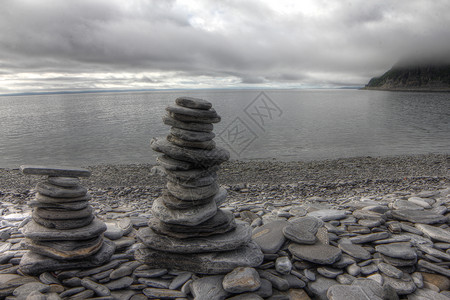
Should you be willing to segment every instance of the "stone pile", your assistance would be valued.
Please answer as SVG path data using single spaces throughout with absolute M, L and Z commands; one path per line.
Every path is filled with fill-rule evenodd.
M 36 166 L 21 166 L 21 171 L 28 175 L 42 175 L 47 176 L 47 180 L 37 183 L 35 200 L 28 204 L 33 208 L 32 219 L 23 229 L 24 240 L 22 242 L 24 247 L 30 250 L 21 260 L 20 267 L 24 273 L 35 274 L 40 272 L 70 269 L 80 267 L 90 267 L 100 265 L 108 261 L 114 251 L 114 244 L 103 239 L 103 233 L 106 229 L 105 224 L 96 217 L 92 207 L 88 204 L 91 197 L 85 188 L 80 185 L 79 177 L 90 177 L 90 171 L 86 169 Z
M 221 118 L 212 107 L 210 102 L 195 98 L 183 97 L 176 99 L 176 105 L 167 107 L 168 115 L 163 118 L 164 123 L 171 126 L 170 133 L 166 138 L 156 138 L 151 141 L 152 149 L 163 154 L 157 158 L 159 165 L 158 170 L 167 178 L 168 182 L 162 196 L 155 200 L 152 207 L 153 216 L 148 222 L 149 227 L 139 230 L 138 237 L 143 244 L 136 252 L 136 258 L 152 267 L 159 268 L 174 268 L 204 274 L 219 274 L 229 272 L 236 267 L 257 266 L 262 262 L 263 257 L 259 248 L 251 239 L 251 228 L 245 223 L 236 222 L 232 212 L 217 208 L 226 200 L 227 191 L 218 185 L 216 172 L 220 164 L 229 159 L 229 152 L 216 146 L 214 141 L 213 124 L 219 122 Z

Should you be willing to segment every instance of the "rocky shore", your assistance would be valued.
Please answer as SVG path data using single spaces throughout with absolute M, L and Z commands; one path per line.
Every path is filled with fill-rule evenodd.
M 165 180 L 151 172 L 152 165 L 114 165 L 88 166 L 93 176 L 81 181 L 92 195 L 91 203 L 97 215 L 108 226 L 104 236 L 115 243 L 116 252 L 108 263 L 95 268 L 57 272 L 44 272 L 38 276 L 24 275 L 19 268 L 20 259 L 24 254 L 22 229 L 31 219 L 31 210 L 27 204 L 35 195 L 34 188 L 39 179 L 21 174 L 18 169 L 0 169 L 0 299 L 145 299 L 149 298 L 244 299 L 347 299 L 350 295 L 359 299 L 448 299 L 450 295 L 450 247 L 449 210 L 450 204 L 449 155 L 423 155 L 373 158 L 369 157 L 307 162 L 251 161 L 233 161 L 224 163 L 218 173 L 219 184 L 228 190 L 227 202 L 220 207 L 234 213 L 237 219 L 246 222 L 253 227 L 253 240 L 263 249 L 264 261 L 260 267 L 238 269 L 228 274 L 209 276 L 167 269 L 151 269 L 135 260 L 134 254 L 139 245 L 135 231 L 147 225 L 153 200 L 161 195 Z

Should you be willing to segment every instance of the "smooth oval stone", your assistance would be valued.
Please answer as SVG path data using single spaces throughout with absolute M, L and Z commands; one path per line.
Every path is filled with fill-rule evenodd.
M 69 198 L 60 198 L 50 197 L 42 194 L 38 193 L 36 193 L 36 199 L 38 202 L 45 203 L 51 203 L 49 204 L 58 203 L 67 203 L 83 201 L 87 201 L 91 200 L 91 196 L 88 192 L 84 195 L 79 197 Z
M 215 202 L 211 202 L 204 205 L 192 207 L 192 208 L 181 210 L 176 210 L 170 209 L 164 205 L 163 199 L 161 197 L 156 199 L 153 203 L 152 207 L 152 211 L 155 217 L 167 223 L 174 224 L 193 226 L 197 225 L 207 220 L 215 215 L 217 211 L 217 206 Z
M 448 217 L 441 215 L 429 211 L 423 210 L 424 211 L 406 209 L 402 209 L 400 210 L 391 210 L 392 215 L 395 219 L 407 221 L 414 223 L 432 224 L 441 223 L 445 223 Z
M 258 290 L 261 286 L 261 282 L 260 277 L 258 273 L 254 268 L 250 268 L 238 267 L 224 277 L 222 283 L 224 290 L 231 293 L 237 293 L 250 292 Z
M 221 121 L 221 117 L 220 116 L 214 117 L 208 118 L 210 117 L 205 117 L 191 116 L 177 113 L 169 112 L 169 116 L 177 120 L 184 122 L 188 122 L 205 123 L 207 124 L 218 123 Z
M 153 138 L 151 141 L 151 147 L 154 151 L 161 152 L 175 159 L 191 162 L 203 167 L 206 168 L 213 165 L 220 164 L 226 161 L 230 158 L 230 153 L 226 150 L 222 148 L 218 147 L 211 150 L 197 149 L 189 148 L 185 148 L 174 145 L 165 139 L 163 138 Z
M 81 281 L 82 286 L 86 287 L 85 288 L 93 290 L 96 294 L 97 295 L 101 297 L 109 296 L 111 295 L 111 291 L 106 287 L 93 281 L 88 278 L 83 278 Z
M 368 251 L 364 248 L 358 245 L 356 245 L 349 243 L 342 243 L 337 246 L 344 252 L 358 260 L 366 260 L 371 258 L 371 255 L 369 251 Z
M 424 224 L 415 224 L 415 226 L 427 236 L 436 241 L 441 241 L 446 243 L 450 243 L 450 232 L 448 229 L 444 229 L 437 227 Z
M 204 236 L 208 236 L 214 234 L 224 233 L 229 231 L 235 228 L 236 224 L 234 216 L 231 212 L 219 209 L 215 215 L 211 218 L 206 221 L 195 226 L 196 227 L 171 224 L 165 223 L 156 218 L 151 218 L 148 224 L 151 229 L 157 233 L 180 239 L 185 238 Z
M 79 259 L 87 257 L 92 255 L 99 251 L 103 244 L 103 238 L 104 237 L 100 236 L 90 240 L 70 241 L 51 241 L 41 242 L 37 241 L 35 242 L 27 238 L 23 242 L 24 246 L 28 249 L 36 253 L 49 257 L 56 259 L 68 260 L 71 259 Z
M 80 197 L 86 195 L 87 191 L 87 189 L 81 186 L 72 187 L 66 188 L 68 187 L 62 187 L 51 184 L 48 182 L 39 182 L 36 186 L 36 191 L 41 194 L 49 197 L 60 198 L 75 198 Z
M 291 253 L 298 258 L 311 262 L 319 264 L 332 264 L 340 259 L 342 255 L 342 251 L 338 248 L 330 245 L 320 244 L 311 245 L 307 245 L 291 244 L 288 248 Z
M 41 218 L 52 220 L 71 219 L 79 219 L 88 217 L 92 215 L 93 213 L 93 209 L 90 205 L 80 210 L 69 210 L 57 208 L 36 208 L 33 213 L 40 217 Z
M 176 253 L 170 253 L 162 251 L 157 251 L 150 249 L 142 244 L 138 246 L 135 252 L 135 258 L 153 268 L 166 268 L 182 270 L 202 274 L 222 274 L 227 273 L 238 267 L 257 267 L 263 262 L 263 255 L 259 247 L 255 243 L 251 242 L 235 250 L 203 253 L 195 253 L 189 254 L 189 259 L 186 259 L 186 254 Z
M 166 155 L 162 155 L 157 157 L 157 162 L 163 167 L 168 170 L 189 170 L 195 168 L 195 165 L 191 163 L 174 159 Z
M 157 288 L 146 288 L 142 290 L 146 298 L 147 299 L 182 299 L 186 298 L 186 294 L 184 292 L 176 290 Z
M 186 122 L 180 121 L 175 119 L 168 115 L 163 117 L 163 120 L 164 124 L 178 128 L 188 130 L 204 132 L 211 132 L 213 129 L 213 124 L 207 123 Z
M 389 257 L 398 258 L 408 260 L 417 258 L 417 255 L 415 251 L 411 246 L 412 245 L 409 242 L 405 243 L 395 243 L 379 245 L 375 247 L 375 250 L 380 253 Z
M 176 104 L 180 105 L 181 106 L 193 109 L 198 109 L 207 110 L 211 108 L 212 104 L 208 101 L 199 98 L 187 97 L 180 97 L 175 100 Z
M 180 147 L 185 147 L 199 149 L 210 150 L 215 148 L 216 147 L 216 143 L 212 140 L 204 142 L 197 142 L 187 141 L 179 138 L 173 135 L 168 135 L 167 138 L 168 141 L 173 144 Z
M 74 167 L 54 166 L 50 166 L 28 165 L 23 165 L 19 167 L 23 174 L 30 175 L 45 175 L 49 176 L 68 177 L 88 177 L 92 174 L 89 170 L 81 168 Z
M 26 224 L 23 228 L 23 232 L 24 236 L 34 240 L 48 241 L 51 240 L 85 240 L 93 238 L 98 236 L 106 230 L 106 226 L 103 222 L 96 218 L 88 225 L 84 227 L 74 229 L 64 230 L 60 230 L 48 228 L 38 224 L 33 220 Z
M 35 222 L 47 228 L 51 228 L 55 229 L 62 230 L 74 229 L 84 227 L 90 224 L 93 220 L 95 216 L 93 215 L 89 215 L 88 217 L 76 219 L 58 219 L 60 220 L 54 219 L 54 220 L 42 218 L 35 214 L 33 214 L 32 217 Z
M 51 184 L 63 187 L 75 187 L 79 185 L 80 184 L 80 180 L 78 178 L 74 177 L 59 177 L 51 176 L 46 180 Z
M 204 142 L 212 140 L 215 136 L 216 135 L 212 132 L 202 132 L 187 130 L 182 129 L 174 127 L 170 128 L 170 132 L 172 135 L 184 140 L 188 141 L 197 142 Z
M 27 203 L 30 207 L 43 208 L 53 208 L 69 210 L 79 210 L 85 208 L 89 205 L 89 201 L 80 201 L 64 203 L 45 203 L 37 201 L 31 201 Z
M 176 171 L 164 170 L 165 175 L 167 175 L 167 178 L 171 180 L 179 180 L 182 182 L 191 182 L 197 179 L 208 176 L 214 176 L 219 169 L 217 165 L 206 168 L 200 168 L 196 165 L 196 169 L 192 169 L 185 171 Z
M 167 184 L 167 188 L 170 194 L 179 199 L 184 200 L 198 200 L 208 198 L 213 196 L 218 193 L 219 189 L 219 185 L 216 183 L 211 184 L 211 185 L 193 188 L 187 188 L 173 183 L 169 181 Z
M 168 180 L 173 183 L 184 187 L 191 188 L 200 187 L 210 185 L 217 181 L 218 176 L 216 172 L 211 172 L 213 173 L 209 173 L 202 177 L 199 177 L 186 180 L 182 180 L 177 178 L 175 178 L 169 175 L 166 175 L 167 180 Z
M 290 225 L 284 228 L 283 233 L 286 238 L 300 244 L 314 244 L 316 241 L 316 234 L 318 230 L 324 223 L 323 221 L 317 218 L 313 217 L 301 217 L 295 218 L 290 219 Z
M 212 235 L 205 237 L 201 237 L 185 239 L 178 239 L 162 235 L 156 233 L 148 227 L 139 229 L 137 237 L 151 249 L 175 253 L 196 253 L 222 251 L 227 251 L 236 249 L 250 242 L 251 238 L 251 229 L 248 225 L 238 224 L 235 230 L 220 234 Z

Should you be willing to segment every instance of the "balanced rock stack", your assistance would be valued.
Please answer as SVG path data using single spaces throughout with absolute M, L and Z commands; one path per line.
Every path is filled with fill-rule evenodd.
M 20 263 L 20 267 L 23 272 L 29 274 L 39 274 L 46 271 L 50 271 L 89 267 L 100 265 L 109 260 L 115 249 L 114 243 L 103 239 L 103 233 L 106 229 L 106 225 L 94 216 L 93 209 L 89 204 L 90 196 L 86 189 L 80 185 L 79 177 L 90 177 L 90 170 L 75 168 L 32 166 L 21 166 L 21 171 L 28 175 L 41 175 L 48 176 L 47 180 L 38 183 L 36 187 L 36 199 L 28 204 L 33 208 L 32 219 L 23 229 L 24 238 L 23 243 L 24 247 L 31 250 L 24 255 Z
M 138 236 L 142 243 L 135 254 L 137 259 L 155 268 L 172 268 L 204 274 L 217 274 L 229 272 L 237 267 L 258 266 L 263 261 L 263 255 L 260 249 L 251 239 L 252 230 L 245 222 L 237 223 L 232 213 L 218 208 L 226 199 L 227 192 L 216 183 L 218 166 L 229 158 L 229 152 L 216 146 L 214 141 L 213 124 L 219 122 L 221 118 L 212 107 L 211 103 L 201 99 L 184 97 L 176 99 L 176 105 L 167 107 L 168 115 L 163 118 L 164 123 L 171 126 L 170 135 L 166 138 L 154 138 L 151 142 L 152 149 L 163 154 L 157 158 L 159 165 L 157 169 L 169 180 L 162 196 L 154 201 L 152 208 L 153 217 L 149 221 L 149 227 L 139 229 Z

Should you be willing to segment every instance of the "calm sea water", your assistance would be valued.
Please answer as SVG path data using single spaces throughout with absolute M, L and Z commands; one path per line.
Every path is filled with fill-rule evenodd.
M 169 128 L 160 121 L 167 106 L 180 96 L 200 97 L 211 101 L 223 120 L 214 129 L 217 144 L 230 150 L 233 159 L 244 159 L 315 160 L 359 156 L 385 156 L 405 154 L 450 153 L 450 93 L 399 93 L 379 91 L 344 90 L 267 90 L 262 94 L 256 90 L 197 90 L 193 91 L 164 91 L 146 92 L 10 96 L 0 97 L 0 167 L 16 168 L 22 164 L 60 164 L 84 166 L 88 165 L 118 163 L 153 163 L 157 154 L 148 147 L 151 137 L 167 135 Z

